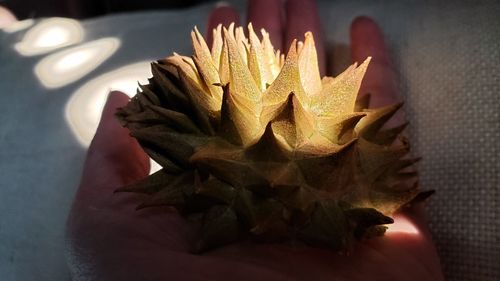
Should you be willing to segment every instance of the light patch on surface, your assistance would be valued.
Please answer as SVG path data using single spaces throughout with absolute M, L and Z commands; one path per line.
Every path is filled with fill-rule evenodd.
M 88 147 L 96 132 L 105 102 L 110 91 L 118 90 L 132 97 L 136 94 L 137 87 L 137 83 L 146 84 L 147 78 L 151 76 L 150 65 L 150 61 L 144 61 L 125 66 L 104 74 L 88 82 L 81 87 L 72 95 L 65 108 L 65 116 L 70 128 L 79 142 L 84 147 Z M 150 158 L 150 174 L 162 169 L 160 165 Z
M 398 216 L 393 219 L 395 219 L 393 224 L 387 225 L 388 226 L 387 233 L 402 233 L 415 234 L 415 235 L 419 234 L 419 231 L 415 224 L 405 217 L 403 216 Z
M 88 147 L 96 131 L 101 115 L 103 107 L 109 92 L 114 90 L 121 91 L 131 97 L 136 95 L 137 83 L 147 83 L 147 78 L 151 76 L 150 65 L 150 61 L 146 61 L 125 66 L 99 76 L 83 85 L 72 95 L 67 104 L 65 110 L 66 119 L 72 131 L 77 139 L 84 147 Z
M 27 56 L 31 56 L 45 53 L 55 49 L 81 42 L 83 40 L 84 32 L 82 26 L 75 20 L 63 18 L 53 18 L 42 21 L 26 32 L 21 42 L 15 43 L 14 48 L 22 55 Z
M 162 166 L 156 162 L 152 159 L 150 157 L 150 173 L 148 174 L 152 174 L 162 169 Z
M 35 75 L 46 88 L 56 88 L 64 86 L 73 82 L 81 78 L 96 68 L 113 54 L 118 48 L 121 42 L 116 38 L 110 37 L 93 41 L 68 49 L 52 54 L 42 59 L 35 67 Z
M 3 28 L 3 31 L 7 33 L 14 33 L 25 29 L 30 27 L 34 24 L 34 20 L 32 19 L 28 19 L 26 20 L 18 21 L 7 26 Z

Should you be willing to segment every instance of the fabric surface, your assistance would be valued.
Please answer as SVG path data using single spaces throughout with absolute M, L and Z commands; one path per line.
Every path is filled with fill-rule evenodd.
M 473 1 L 463 2 L 440 1 L 419 2 L 397 1 L 371 4 L 367 1 L 352 3 L 346 1 L 321 10 L 329 41 L 347 43 L 347 30 L 350 18 L 358 13 L 373 16 L 380 24 L 385 32 L 394 62 L 400 77 L 400 87 L 404 96 L 405 106 L 410 123 L 409 132 L 414 153 L 424 158 L 419 165 L 421 184 L 424 188 L 436 189 L 437 193 L 432 197 L 428 208 L 432 232 L 437 245 L 447 280 L 500 280 L 500 238 L 499 203 L 500 151 L 498 139 L 500 135 L 500 56 L 500 6 L 498 2 Z
M 428 206 L 432 232 L 438 248 L 447 280 L 500 280 L 499 194 L 500 154 L 498 140 L 500 133 L 500 57 L 500 5 L 494 1 L 346 1 L 319 1 L 321 17 L 330 49 L 334 50 L 335 75 L 348 64 L 348 27 L 354 17 L 364 14 L 375 18 L 383 28 L 398 73 L 410 124 L 409 130 L 413 151 L 424 158 L 419 167 L 422 187 L 438 190 Z M 0 32 L 0 212 L 0 274 L 2 280 L 70 280 L 64 256 L 64 224 L 73 196 L 78 184 L 86 148 L 91 137 L 107 90 L 118 89 L 134 94 L 134 81 L 148 77 L 148 61 L 168 55 L 173 51 L 191 53 L 188 33 L 194 24 L 203 29 L 211 7 L 207 5 L 187 10 L 116 15 L 78 22 L 82 35 L 67 45 L 41 50 L 39 54 L 20 54 L 19 43 L 43 21 L 24 22 L 18 29 Z M 97 45 L 100 52 L 94 52 L 93 63 L 62 71 L 56 62 L 59 57 L 71 62 L 70 53 Z M 39 68 L 42 61 L 52 56 L 47 64 L 55 73 L 48 77 L 40 76 Z M 243 12 L 246 4 L 233 0 L 234 5 Z M 43 47 L 54 43 L 53 38 L 37 44 Z M 72 74 L 65 81 L 58 73 Z

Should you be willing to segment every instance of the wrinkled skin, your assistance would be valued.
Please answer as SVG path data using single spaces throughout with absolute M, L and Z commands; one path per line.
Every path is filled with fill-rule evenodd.
M 417 204 L 403 210 L 395 215 L 395 224 L 384 237 L 374 239 L 357 244 L 348 256 L 325 250 L 300 246 L 242 243 L 232 245 L 200 255 L 189 254 L 189 239 L 191 232 L 184 220 L 174 211 L 168 208 L 152 208 L 139 211 L 134 210 L 143 198 L 135 194 L 112 194 L 117 188 L 145 177 L 149 170 L 149 159 L 135 140 L 128 135 L 128 131 L 120 126 L 114 116 L 115 109 L 129 102 L 126 95 L 114 91 L 108 98 L 97 133 L 89 149 L 81 182 L 68 221 L 68 259 L 74 280 L 320 280 L 443 280 L 439 259 L 428 231 L 422 204 Z M 362 61 L 369 55 L 374 56 L 362 86 L 361 93 L 372 92 L 372 106 L 386 105 L 399 100 L 394 72 L 391 67 L 380 29 L 374 21 L 366 17 L 360 17 L 353 21 L 351 28 L 351 51 L 353 61 Z M 288 46 L 293 38 L 301 38 L 308 29 L 320 35 L 320 25 L 314 1 L 289 0 L 283 8 L 281 0 L 258 0 L 249 2 L 249 20 L 258 28 L 264 27 L 269 31 L 276 48 Z M 219 7 L 213 11 L 208 24 L 209 31 L 219 23 L 239 22 L 238 16 L 234 10 L 228 7 Z M 325 52 L 321 36 L 316 37 L 322 73 L 325 74 Z M 290 20 L 285 23 L 279 18 L 283 14 Z M 402 122 L 402 116 L 397 116 L 395 122 Z

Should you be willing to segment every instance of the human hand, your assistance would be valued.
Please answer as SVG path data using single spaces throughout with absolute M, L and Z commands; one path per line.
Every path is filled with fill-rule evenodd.
M 148 158 L 136 141 L 128 135 L 128 130 L 121 127 L 114 116 L 116 109 L 128 103 L 128 97 L 117 92 L 111 93 L 106 104 L 97 133 L 89 149 L 80 186 L 68 222 L 69 263 L 74 280 L 414 280 L 443 280 L 438 258 L 429 234 L 421 204 L 417 204 L 395 215 L 395 223 L 384 236 L 357 244 L 348 257 L 323 249 L 271 244 L 238 243 L 199 255 L 189 254 L 189 239 L 191 232 L 183 218 L 170 208 L 163 207 L 134 210 L 143 200 L 138 194 L 121 193 L 113 194 L 116 189 L 145 177 L 149 171 Z M 312 31 L 315 35 L 320 66 L 324 75 L 326 60 L 319 22 L 314 1 L 289 0 L 285 8 L 288 21 L 281 23 L 282 1 L 255 0 L 249 3 L 249 19 L 256 29 L 266 27 L 276 48 L 286 49 L 293 38 L 301 38 L 306 31 Z M 394 72 L 391 67 L 381 32 L 376 24 L 370 19 L 365 17 L 354 20 L 351 29 L 351 52 L 354 61 L 363 61 L 368 55 L 373 57 L 360 93 L 372 93 L 371 103 L 377 107 L 395 102 L 398 98 Z M 238 22 L 238 15 L 229 7 L 220 7 L 211 14 L 208 26 L 209 31 L 219 23 Z
M 17 19 L 13 13 L 8 9 L 6 7 L 0 6 L 0 28 L 4 28 L 9 26 L 17 21 Z

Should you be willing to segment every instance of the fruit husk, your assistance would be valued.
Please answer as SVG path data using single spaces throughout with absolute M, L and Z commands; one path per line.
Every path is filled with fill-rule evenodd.
M 389 224 L 393 223 L 392 214 L 401 207 L 427 195 L 419 191 L 416 173 L 412 167 L 419 159 L 410 157 L 408 141 L 402 134 L 408 123 L 392 128 L 385 128 L 385 124 L 402 107 L 402 103 L 369 110 L 369 94 L 356 101 L 360 85 L 371 58 L 359 65 L 355 64 L 336 77 L 320 78 L 313 36 L 307 32 L 304 43 L 294 41 L 285 57 L 273 49 L 266 32 L 262 31 L 263 39 L 259 40 L 251 26 L 249 38 L 245 37 L 242 29 L 231 25 L 228 30 L 219 26 L 214 31 L 214 42 L 211 51 L 196 28 L 192 33 L 194 52 L 192 58 L 176 55 L 151 63 L 152 75 L 147 85 L 141 85 L 136 96 L 115 115 L 139 142 L 149 156 L 161 165 L 162 169 L 138 182 L 119 188 L 118 192 L 147 193 L 150 197 L 137 208 L 171 205 L 196 226 L 199 238 L 193 244 L 193 252 L 200 253 L 235 242 L 248 239 L 261 242 L 300 241 L 312 246 L 345 252 L 357 241 L 383 235 Z

